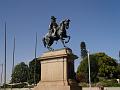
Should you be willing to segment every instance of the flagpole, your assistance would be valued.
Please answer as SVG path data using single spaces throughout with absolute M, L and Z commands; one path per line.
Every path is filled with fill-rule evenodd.
M 90 60 L 89 49 L 88 52 L 88 62 L 89 74 L 89 90 L 91 90 L 91 83 L 90 70 Z
M 118 65 L 120 64 L 120 50 L 119 52 L 119 56 Z
M 14 40 L 13 51 L 13 61 L 12 70 L 12 74 L 14 70 L 14 64 L 15 52 L 15 37 L 14 35 Z
M 36 60 L 37 62 L 36 57 L 37 45 L 37 33 L 36 31 L 36 35 L 35 48 L 35 60 L 34 73 L 34 85 L 36 85 Z
M 2 83 L 3 71 L 3 64 L 0 64 L 2 68 L 1 69 L 1 84 L 0 84 L 2 87 Z
M 12 69 L 12 75 L 14 71 L 14 64 L 15 52 L 15 37 L 14 35 L 13 47 L 13 56 Z M 13 78 L 11 83 L 13 84 Z M 12 84 L 11 86 L 11 90 L 12 90 Z
M 5 23 L 5 57 L 4 70 L 4 90 L 6 90 L 6 21 Z

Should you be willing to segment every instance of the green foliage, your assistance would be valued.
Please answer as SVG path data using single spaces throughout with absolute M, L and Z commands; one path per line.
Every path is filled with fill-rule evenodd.
M 89 76 L 88 69 L 88 58 L 86 58 L 88 57 L 84 58 L 84 60 L 82 60 L 78 68 L 77 73 L 77 79 L 81 82 L 88 82 L 88 74 Z M 98 69 L 97 62 L 94 56 L 90 55 L 90 61 L 91 75 L 91 81 L 94 82 L 96 81 L 96 77 L 98 72 Z
M 16 65 L 13 72 L 11 78 L 12 76 L 11 83 L 19 83 L 28 82 L 30 84 L 35 84 L 39 82 L 41 77 L 40 74 L 41 76 L 41 65 L 39 60 L 36 59 L 38 58 L 34 59 L 33 60 L 29 62 L 29 67 L 23 62 L 20 63 Z
M 116 60 L 110 57 L 104 53 L 96 53 L 91 55 L 90 56 L 90 64 L 91 68 L 90 66 L 91 70 L 91 81 L 93 82 L 97 82 L 99 81 L 99 77 L 103 77 L 107 79 L 114 78 L 112 79 L 117 78 L 118 78 L 120 74 L 119 72 L 120 72 L 118 65 L 116 62 Z M 81 82 L 88 82 L 88 59 L 87 57 L 83 59 L 80 64 L 77 71 L 77 79 Z
M 12 85 L 6 84 L 6 88 L 12 88 L 10 87 L 15 88 L 23 88 L 28 85 L 25 83 L 18 83 L 20 84 Z M 3 87 L 4 89 L 4 86 Z
M 116 78 L 120 79 L 120 62 L 117 67 L 117 70 L 116 70 L 118 73 L 118 77 Z
M 116 79 L 104 79 L 104 80 L 97 83 L 91 83 L 92 88 L 93 87 L 97 87 L 95 86 L 100 87 L 100 86 L 107 87 L 120 87 L 120 83 L 117 83 Z M 84 82 L 80 82 L 79 85 L 83 87 L 89 87 L 89 84 Z
M 105 80 L 104 78 L 104 80 L 97 83 L 96 85 L 98 86 L 111 87 L 120 87 L 120 83 L 117 83 L 116 79 L 109 79 Z
M 29 84 L 38 83 L 40 81 L 41 75 L 40 77 L 41 73 L 41 65 L 39 59 L 38 61 L 36 57 L 36 65 L 35 63 L 35 59 L 34 59 L 30 62 L 29 63 L 29 77 L 28 82 Z M 34 72 L 35 74 L 35 83 L 34 80 Z
M 99 69 L 98 73 L 99 71 L 98 75 L 103 77 L 110 78 L 117 78 L 118 75 L 117 64 L 115 60 L 115 59 L 112 58 L 108 56 L 104 53 L 97 53 L 96 56 L 97 54 L 99 58 L 98 59 L 98 63 Z
M 28 66 L 23 62 L 19 63 L 18 65 L 16 65 L 12 74 L 12 78 L 11 81 L 12 83 L 16 83 L 27 82 L 28 72 Z

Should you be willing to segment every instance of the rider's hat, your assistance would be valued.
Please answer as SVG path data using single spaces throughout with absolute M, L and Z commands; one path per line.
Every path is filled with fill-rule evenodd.
M 51 19 L 55 20 L 57 19 L 53 16 L 51 16 Z

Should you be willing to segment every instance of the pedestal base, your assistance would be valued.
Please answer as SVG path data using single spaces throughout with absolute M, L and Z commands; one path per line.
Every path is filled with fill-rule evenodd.
M 60 85 L 62 86 L 38 86 L 33 89 L 34 90 L 82 90 L 82 87 L 80 86 L 64 86 Z
M 74 60 L 77 59 L 77 56 L 73 54 L 71 49 L 67 48 L 63 49 L 47 52 L 45 54 L 44 52 L 42 56 L 37 59 L 40 60 L 41 64 L 41 80 L 37 85 L 37 86 L 32 89 L 34 90 L 81 90 L 83 89 L 79 86 L 77 86 L 77 84 L 74 79 Z

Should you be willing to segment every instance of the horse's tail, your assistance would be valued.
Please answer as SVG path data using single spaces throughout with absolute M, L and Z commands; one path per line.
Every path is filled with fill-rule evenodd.
M 44 47 L 46 47 L 46 44 L 45 37 L 41 40 L 43 41 Z

